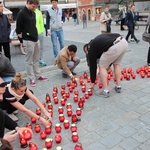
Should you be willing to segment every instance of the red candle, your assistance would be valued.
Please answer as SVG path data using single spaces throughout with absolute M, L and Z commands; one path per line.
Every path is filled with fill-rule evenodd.
M 76 83 L 76 78 L 73 77 L 72 79 L 72 83 Z
M 36 144 L 31 142 L 29 144 L 29 150 L 38 150 L 38 148 Z
M 55 141 L 57 144 L 61 143 L 62 138 L 61 135 L 57 134 L 56 136 L 55 134 Z
M 73 88 L 71 87 L 69 87 L 69 92 L 72 93 L 73 92 Z
M 41 109 L 39 108 L 36 109 L 36 114 L 39 115 L 41 115 Z
M 36 119 L 32 117 L 31 116 L 31 121 L 32 123 L 36 123 Z
M 71 117 L 72 115 L 72 109 L 67 109 L 67 113 L 68 117 Z
M 84 93 L 86 91 L 86 87 L 84 86 L 82 86 L 82 92 Z
M 22 131 L 23 138 L 26 140 L 30 140 L 32 137 L 32 133 L 27 129 L 26 129 Z
M 53 92 L 54 92 L 58 93 L 58 89 L 55 85 L 53 88 Z
M 64 110 L 61 105 L 58 109 L 58 113 L 61 114 L 63 114 Z
M 88 95 L 91 96 L 92 94 L 92 90 L 90 88 L 88 91 Z
M 27 123 L 26 128 L 32 129 L 32 125 L 29 123 Z
M 78 96 L 79 94 L 78 90 L 76 90 L 73 92 L 75 93 L 73 94 Z
M 65 90 L 65 85 L 61 85 L 61 88 Z
M 76 124 L 72 124 L 70 129 L 72 133 L 75 132 L 77 132 L 77 128 Z
M 20 142 L 21 146 L 20 144 L 21 148 L 26 148 L 28 146 L 27 142 L 24 138 L 20 138 Z
M 61 91 L 61 95 L 64 95 L 65 94 L 65 90 L 62 89 Z
M 65 93 L 63 96 L 64 101 L 67 101 L 67 97 Z
M 66 103 L 64 99 L 61 99 L 61 103 L 60 101 L 61 106 L 65 106 L 65 102 Z
M 88 76 L 86 72 L 85 71 L 83 75 L 83 76 L 85 80 Z
M 89 97 L 89 95 L 87 91 L 85 94 L 85 99 L 88 99 Z
M 62 128 L 61 128 L 60 124 L 56 124 L 55 127 L 55 129 L 56 133 L 60 133 Z
M 69 128 L 70 124 L 68 120 L 65 120 L 63 126 L 64 124 L 64 128 L 67 129 Z
M 74 143 L 78 142 L 79 137 L 78 136 L 77 132 L 73 132 L 72 135 L 72 140 Z
M 90 77 L 88 77 L 87 80 L 88 83 L 92 82 L 91 81 Z
M 64 122 L 65 118 L 63 114 L 60 114 L 59 117 L 60 122 Z
M 77 143 L 74 149 L 75 150 L 83 150 L 82 145 L 83 144 Z
M 47 138 L 45 141 L 45 145 L 48 149 L 51 148 L 52 148 L 53 140 L 51 138 Z
M 48 109 L 48 111 L 51 117 L 53 117 L 53 111 L 50 109 Z
M 42 140 L 46 139 L 47 135 L 45 132 L 46 131 L 42 131 L 40 134 L 41 139 L 44 139 Z
M 76 111 L 77 116 L 81 116 L 82 113 L 81 108 L 77 108 Z
M 74 95 L 74 99 L 73 97 L 74 102 L 78 102 L 78 96 L 76 95 Z
M 80 102 L 84 103 L 85 102 L 85 98 L 84 97 L 80 97 Z
M 103 86 L 103 84 L 101 83 L 99 83 L 99 88 L 102 88 Z
M 57 93 L 55 92 L 54 91 L 52 95 L 54 99 L 54 97 L 57 97 Z
M 59 101 L 57 97 L 54 97 L 54 103 L 57 104 L 58 104 L 58 100 Z
M 39 124 L 36 124 L 34 128 L 35 132 L 38 133 L 41 131 L 41 128 Z
M 66 92 L 66 97 L 69 98 L 70 97 L 70 93 L 68 92 Z
M 53 107 L 52 103 L 48 103 L 48 104 L 47 108 L 53 110 Z
M 66 109 L 67 108 L 68 109 L 72 109 L 72 107 L 71 103 L 67 103 Z
M 45 132 L 46 134 L 50 134 L 52 131 L 51 126 L 46 126 L 45 128 Z
M 76 114 L 73 114 L 72 117 L 72 123 L 76 123 L 77 122 L 77 118 Z
M 82 109 L 84 107 L 84 103 L 83 103 L 80 101 L 79 100 L 78 107 Z
M 49 94 L 47 92 L 46 96 L 45 101 L 46 99 L 46 103 L 52 102 L 51 101 L 51 99 Z
M 69 82 L 67 82 L 67 86 L 70 87 L 71 85 L 71 83 Z

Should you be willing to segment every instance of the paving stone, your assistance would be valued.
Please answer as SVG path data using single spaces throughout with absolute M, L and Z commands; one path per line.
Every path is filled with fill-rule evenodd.
M 148 140 L 146 141 L 139 146 L 140 149 L 143 150 L 148 150 L 150 147 L 150 140 Z

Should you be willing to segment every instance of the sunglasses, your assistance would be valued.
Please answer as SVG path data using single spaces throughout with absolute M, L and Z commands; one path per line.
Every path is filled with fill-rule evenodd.
M 7 82 L 4 82 L 0 84 L 0 87 L 5 87 L 7 84 Z

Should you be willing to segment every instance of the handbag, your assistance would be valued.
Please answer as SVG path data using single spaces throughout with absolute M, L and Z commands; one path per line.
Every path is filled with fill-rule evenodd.
M 150 25 L 149 27 L 147 23 L 144 33 L 142 35 L 142 40 L 146 42 L 149 42 L 150 44 L 150 33 L 148 33 L 148 29 L 147 31 L 148 27 L 150 28 Z

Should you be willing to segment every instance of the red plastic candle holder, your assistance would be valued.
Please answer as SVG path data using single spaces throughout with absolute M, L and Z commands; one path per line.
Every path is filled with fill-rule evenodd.
M 65 118 L 63 114 L 60 114 L 59 116 L 59 120 L 60 122 L 64 122 Z
M 61 91 L 61 95 L 64 95 L 65 94 L 65 90 L 62 89 Z
M 61 135 L 57 134 L 56 136 L 55 134 L 55 141 L 57 144 L 61 143 L 62 139 Z
M 67 97 L 65 93 L 62 97 L 64 100 L 65 101 L 67 101 Z
M 73 114 L 71 119 L 72 121 L 72 123 L 76 123 L 78 119 L 77 118 L 76 114 Z
M 81 108 L 77 108 L 76 111 L 77 116 L 81 116 L 82 112 Z
M 54 103 L 57 104 L 58 104 L 59 101 L 57 97 L 54 97 Z
M 91 96 L 92 96 L 92 90 L 90 88 L 88 91 L 88 95 Z
M 63 114 L 64 110 L 62 106 L 61 105 L 58 109 L 58 113 L 61 114 Z
M 68 109 L 72 109 L 72 107 L 71 103 L 67 103 L 66 109 L 67 108 Z
M 52 148 L 53 142 L 54 141 L 50 138 L 47 138 L 45 141 L 45 145 L 48 149 Z
M 92 82 L 91 81 L 90 77 L 88 77 L 87 80 L 88 83 Z
M 58 93 L 58 89 L 55 85 L 53 88 L 53 92 L 54 92 Z
M 28 146 L 27 142 L 24 138 L 20 138 L 20 145 L 21 143 L 20 147 L 22 148 L 26 148 Z
M 76 90 L 73 92 L 75 93 L 73 94 L 78 96 L 79 94 L 78 90 Z
M 74 99 L 73 97 L 74 102 L 78 102 L 78 96 L 76 95 L 74 95 Z
M 45 140 L 47 136 L 48 135 L 44 132 L 46 131 L 42 131 L 40 134 L 41 139 Z
M 31 142 L 29 144 L 29 150 L 38 150 L 38 148 L 36 144 Z
M 86 91 L 86 87 L 84 86 L 82 86 L 82 92 L 84 93 Z
M 54 99 L 54 97 L 57 97 L 57 93 L 55 92 L 54 91 L 52 95 Z
M 26 128 L 32 129 L 32 125 L 29 123 L 27 123 L 26 126 Z
M 68 120 L 65 120 L 63 125 L 65 129 L 68 129 L 70 126 L 70 124 Z
M 51 126 L 46 126 L 45 129 L 45 133 L 47 134 L 51 134 L 52 130 Z
M 99 83 L 99 88 L 102 88 L 103 86 L 103 84 L 101 83 Z
M 53 110 L 53 107 L 52 103 L 48 103 L 48 104 L 47 108 Z
M 74 150 L 83 150 L 82 145 L 81 143 L 77 143 L 74 148 Z
M 84 96 L 86 100 L 87 99 L 89 98 L 89 95 L 87 91 Z
M 39 108 L 36 109 L 36 114 L 40 116 L 41 114 L 41 109 Z
M 53 111 L 50 109 L 48 109 L 48 111 L 51 117 L 53 117 Z
M 85 80 L 88 76 L 86 72 L 85 71 L 83 75 L 83 76 Z
M 78 136 L 77 132 L 73 132 L 72 135 L 72 140 L 74 143 L 78 142 L 79 137 Z
M 56 123 L 55 128 L 56 133 L 60 133 L 62 129 L 60 125 L 61 124 L 57 124 Z
M 21 137 L 28 141 L 29 140 L 31 140 L 32 136 L 31 130 L 30 132 L 28 129 L 24 129 L 22 132 L 23 137 Z
M 31 116 L 31 121 L 32 123 L 36 123 L 36 119 L 32 117 Z
M 70 87 L 71 86 L 71 82 L 67 82 L 67 86 Z
M 84 103 L 85 102 L 85 98 L 84 97 L 80 97 L 80 102 Z
M 35 132 L 38 133 L 41 131 L 41 128 L 39 124 L 36 124 L 34 128 Z
M 69 98 L 70 97 L 70 93 L 68 92 L 66 92 L 66 97 Z
M 72 93 L 73 92 L 73 88 L 71 87 L 69 87 L 69 92 Z
M 66 87 L 65 86 L 65 85 L 61 85 L 61 87 L 64 91 Z
M 64 99 L 63 100 L 62 98 L 60 102 L 61 106 L 65 106 L 66 103 Z
M 72 109 L 67 109 L 67 113 L 68 117 L 71 117 L 72 115 Z
M 70 129 L 72 133 L 75 132 L 77 132 L 77 128 L 76 124 L 71 124 L 71 125 Z
M 83 109 L 84 105 L 84 102 L 83 104 L 80 100 L 78 103 L 78 107 L 82 109 Z
M 49 94 L 47 92 L 46 96 L 45 101 L 46 99 L 46 103 L 47 103 L 51 102 L 51 98 Z

